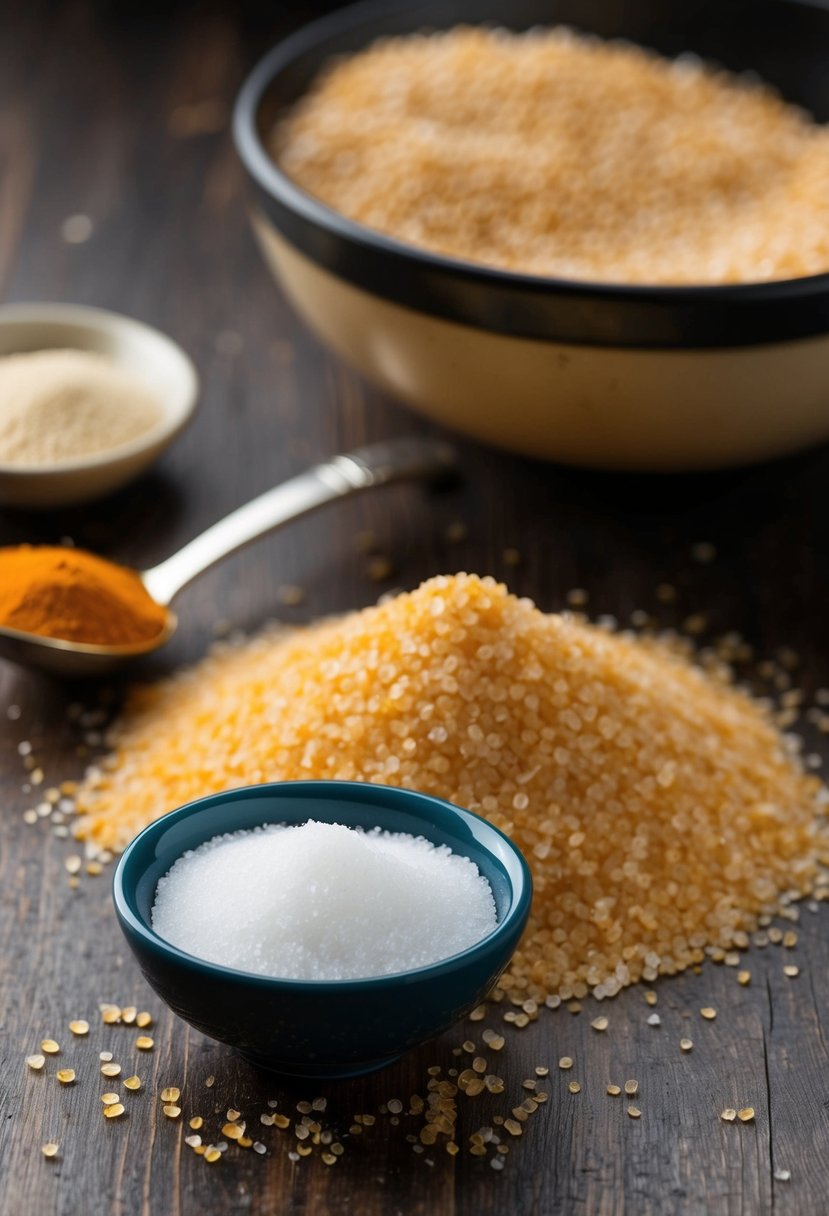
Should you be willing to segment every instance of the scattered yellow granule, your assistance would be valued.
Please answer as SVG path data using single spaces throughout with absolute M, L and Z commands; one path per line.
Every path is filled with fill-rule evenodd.
M 133 693 L 114 732 L 112 756 L 89 775 L 78 793 L 80 836 L 118 850 L 152 819 L 191 799 L 235 786 L 281 779 L 326 778 L 359 780 L 423 790 L 480 813 L 511 835 L 533 866 L 535 889 L 532 918 L 504 984 L 525 1000 L 612 995 L 630 982 L 676 972 L 702 960 L 707 944 L 727 949 L 787 892 L 810 892 L 829 847 L 818 819 L 819 782 L 801 772 L 763 708 L 663 648 L 539 610 L 489 579 L 465 575 L 436 578 L 377 607 L 298 632 L 266 633 L 236 648 L 226 646 L 189 670 Z
M 545 276 L 632 283 L 721 283 L 798 277 L 829 270 L 829 131 L 772 91 L 686 57 L 673 62 L 628 43 L 603 41 L 558 28 L 511 34 L 506 31 L 458 27 L 446 33 L 385 39 L 325 70 L 271 139 L 274 158 L 306 190 L 354 220 L 406 242 L 468 261 Z

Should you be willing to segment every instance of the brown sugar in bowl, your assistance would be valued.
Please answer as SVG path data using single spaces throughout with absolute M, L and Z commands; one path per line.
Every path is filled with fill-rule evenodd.
M 829 119 L 829 78 L 820 64 L 829 35 L 829 12 L 795 0 L 762 0 L 749 6 L 740 0 L 715 14 L 705 0 L 692 0 L 679 11 L 666 0 L 633 0 L 622 12 L 604 0 L 593 3 L 485 2 L 409 3 L 360 4 L 313 23 L 279 45 L 255 68 L 240 93 L 235 116 L 236 145 L 256 189 L 255 228 L 268 262 L 294 306 L 320 338 L 383 388 L 433 418 L 498 446 L 573 464 L 622 469 L 678 470 L 746 463 L 789 452 L 829 437 L 829 274 L 751 283 L 665 286 L 578 281 L 502 270 L 417 248 L 355 222 L 303 191 L 273 160 L 268 147 L 273 129 L 332 57 L 361 50 L 379 37 L 486 22 L 521 31 L 541 23 L 563 23 L 602 37 L 624 38 L 672 57 L 687 51 L 737 72 L 752 70 L 821 122 Z

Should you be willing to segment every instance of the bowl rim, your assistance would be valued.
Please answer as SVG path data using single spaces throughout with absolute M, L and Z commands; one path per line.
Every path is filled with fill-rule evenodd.
M 189 802 L 159 817 L 140 832 L 121 854 L 113 877 L 112 894 L 118 919 L 148 947 L 163 954 L 178 966 L 249 987 L 263 987 L 276 993 L 309 992 L 333 995 L 347 990 L 372 991 L 395 983 L 427 981 L 452 973 L 512 933 L 529 913 L 533 894 L 532 873 L 520 849 L 507 835 L 484 818 L 435 796 L 418 791 L 366 782 L 327 780 L 296 780 L 260 783 L 217 792 Z M 251 799 L 257 796 L 290 797 L 298 787 L 335 800 L 339 794 L 364 802 L 367 791 L 437 808 L 442 815 L 450 815 L 469 825 L 484 829 L 505 845 L 516 866 L 516 874 L 508 876 L 513 894 L 503 918 L 490 933 L 462 951 L 422 967 L 374 976 L 335 980 L 299 980 L 259 974 L 202 959 L 170 943 L 133 911 L 125 893 L 127 889 L 134 890 L 138 880 L 127 884 L 124 879 L 134 862 L 134 855 L 148 840 L 177 823 L 213 806 L 232 802 L 234 798 Z M 311 808 L 313 801 L 309 798 L 309 818 L 313 817 Z M 478 840 L 479 846 L 489 853 L 489 848 Z
M 66 325 L 85 330 L 91 334 L 129 333 L 141 342 L 163 347 L 182 372 L 184 390 L 180 399 L 172 404 L 168 398 L 158 393 L 161 415 L 149 429 L 127 442 L 102 452 L 44 465 L 27 465 L 0 461 L 0 476 L 6 482 L 26 480 L 44 482 L 57 477 L 118 466 L 149 450 L 169 444 L 191 420 L 198 406 L 200 390 L 199 377 L 192 359 L 177 342 L 162 330 L 130 316 L 98 307 L 53 301 L 27 301 L 0 305 L 0 334 L 10 325 Z M 57 349 L 86 352 L 88 347 L 67 345 L 60 348 L 50 345 L 1 353 L 0 358 Z M 121 369 L 124 365 L 118 357 L 110 358 Z
M 702 327 L 701 341 L 685 341 L 675 333 L 647 335 L 643 317 L 634 335 L 621 334 L 615 342 L 591 333 L 591 325 L 583 323 L 584 334 L 571 340 L 586 345 L 655 346 L 672 348 L 745 346 L 825 333 L 829 327 L 829 271 L 792 278 L 716 284 L 633 284 L 561 278 L 511 271 L 434 252 L 400 240 L 351 219 L 305 191 L 284 172 L 268 152 L 258 129 L 259 109 L 274 79 L 300 57 L 328 40 L 366 26 L 366 46 L 378 35 L 370 29 L 373 20 L 418 9 L 413 0 L 360 0 L 301 26 L 275 45 L 255 65 L 243 83 L 235 103 L 232 126 L 237 152 L 259 191 L 272 221 L 276 210 L 282 235 L 320 266 L 331 260 L 330 239 L 349 252 L 348 271 L 339 257 L 330 268 L 340 277 L 360 287 L 359 277 L 370 277 L 369 291 L 403 305 L 392 274 L 371 274 L 370 266 L 358 269 L 360 256 L 391 259 L 395 266 L 452 279 L 455 284 L 538 297 L 554 293 L 562 300 L 654 309 L 671 305 L 692 310 L 714 305 L 719 313 L 713 323 Z M 488 324 L 476 318 L 474 324 L 503 333 L 531 337 L 553 337 L 551 333 L 536 333 L 522 316 Z M 786 323 L 786 311 L 793 304 L 807 305 L 816 299 L 826 303 L 826 316 Z M 750 313 L 749 323 L 730 327 L 733 333 L 723 332 L 722 307 Z M 823 13 L 829 21 L 829 12 L 807 0 L 767 0 L 777 6 Z M 420 300 L 416 309 L 464 322 L 464 314 L 445 306 L 423 307 Z M 308 229 L 316 229 L 328 238 L 328 258 L 321 256 L 319 242 L 307 240 Z M 773 326 L 764 314 L 773 307 Z M 752 333 L 759 322 L 762 333 Z

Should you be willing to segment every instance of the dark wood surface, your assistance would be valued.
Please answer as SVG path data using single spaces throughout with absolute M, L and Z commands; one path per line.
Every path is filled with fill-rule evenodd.
M 27 791 L 18 743 L 30 740 L 48 787 L 82 772 L 77 730 L 66 714 L 79 692 L 0 663 L 0 1211 L 7 1214 L 263 1212 L 384 1214 L 591 1213 L 823 1213 L 829 1205 L 829 915 L 804 910 L 797 949 L 750 951 L 751 986 L 738 986 L 733 968 L 716 966 L 656 985 L 661 1026 L 651 1027 L 641 986 L 603 1006 L 611 1025 L 602 1035 L 589 1027 L 598 1010 L 545 1012 L 523 1032 L 506 1028 L 507 1045 L 491 1065 L 508 1083 L 504 1096 L 459 1101 L 458 1157 L 436 1147 L 417 1155 L 406 1138 L 419 1121 L 377 1113 L 387 1099 L 425 1093 L 429 1066 L 457 1067 L 454 1047 L 501 1022 L 498 1008 L 373 1077 L 342 1085 L 285 1087 L 179 1023 L 151 994 L 128 956 L 111 910 L 107 875 L 69 889 L 64 863 L 72 844 L 21 818 L 38 794 Z M 158 17 L 136 5 L 4 6 L 0 44 L 0 298 L 74 301 L 119 309 L 164 328 L 193 354 L 204 384 L 196 421 L 150 475 L 104 504 L 57 514 L 0 514 L 0 544 L 66 538 L 138 567 L 154 563 L 214 519 L 317 458 L 372 439 L 428 429 L 416 417 L 378 396 L 306 334 L 270 280 L 249 233 L 244 185 L 227 130 L 228 108 L 244 72 L 261 51 L 309 10 L 178 8 Z M 829 681 L 826 624 L 829 572 L 828 450 L 760 468 L 700 478 L 613 478 L 544 466 L 463 443 L 464 485 L 439 499 L 408 488 L 366 497 L 265 540 L 203 577 L 180 599 L 181 634 L 149 671 L 196 659 L 211 641 L 218 617 L 250 630 L 275 614 L 296 622 L 374 602 L 380 591 L 460 568 L 495 574 L 546 609 L 561 608 L 569 587 L 589 589 L 591 614 L 657 611 L 666 625 L 704 611 L 712 635 L 738 629 L 764 655 L 790 645 L 801 657 L 796 679 L 810 694 Z M 186 1114 L 201 1113 L 213 1139 L 230 1104 L 255 1124 L 269 1097 L 289 1114 L 298 1100 L 328 1097 L 325 1121 L 346 1147 L 336 1166 L 288 1157 L 292 1133 L 257 1127 L 267 1155 L 231 1148 L 211 1167 L 181 1144 L 187 1128 L 162 1116 L 156 1093 L 165 1084 L 181 1086 Z M 511 1144 L 502 1173 L 467 1152 L 469 1136 L 525 1097 L 521 1084 L 537 1064 L 550 1066 L 549 1099 Z M 97 1053 L 106 1047 L 146 1081 L 124 1121 L 104 1123 Z M 157 1015 L 154 1052 L 135 1058 L 130 1031 L 99 1024 L 99 1001 L 145 1006 Z M 71 1090 L 57 1085 L 53 1060 L 36 1076 L 23 1063 L 47 1034 L 62 1042 L 61 1063 L 79 1072 Z M 395 572 L 382 586 L 370 580 L 355 538 L 365 528 L 374 531 Z M 638 1122 L 604 1088 L 634 1077 L 640 1081 Z M 76 213 L 90 216 L 94 230 L 85 244 L 66 243 L 62 223 Z M 754 1105 L 754 1124 L 725 1126 L 720 1109 Z M 280 608 L 277 587 L 299 583 L 307 594 L 301 606 Z M 690 556 L 694 542 L 712 541 L 718 559 L 704 566 Z M 654 589 L 664 581 L 678 586 L 678 604 L 660 608 Z M 66 1024 L 79 1016 L 93 1023 L 88 1040 L 72 1040 Z M 355 1112 L 378 1115 L 360 1138 L 347 1133 Z M 469 527 L 465 541 L 449 542 L 446 528 L 458 519 Z M 58 1159 L 44 1160 L 41 1143 L 60 1141 Z M 556 1068 L 565 1053 L 577 1061 L 570 1074 Z M 700 1019 L 703 1004 L 718 1008 L 716 1022 Z M 677 1046 L 685 1033 L 696 1043 L 688 1055 Z M 791 960 L 802 968 L 796 980 L 782 973 Z

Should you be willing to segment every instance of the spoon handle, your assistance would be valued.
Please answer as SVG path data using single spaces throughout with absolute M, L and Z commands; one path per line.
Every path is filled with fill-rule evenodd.
M 407 438 L 382 442 L 334 457 L 266 492 L 213 525 L 166 560 L 143 573 L 142 580 L 149 593 L 158 603 L 166 606 L 193 579 L 234 551 L 336 499 L 347 497 L 369 489 L 404 480 L 441 478 L 455 469 L 455 452 L 449 444 L 431 439 Z

